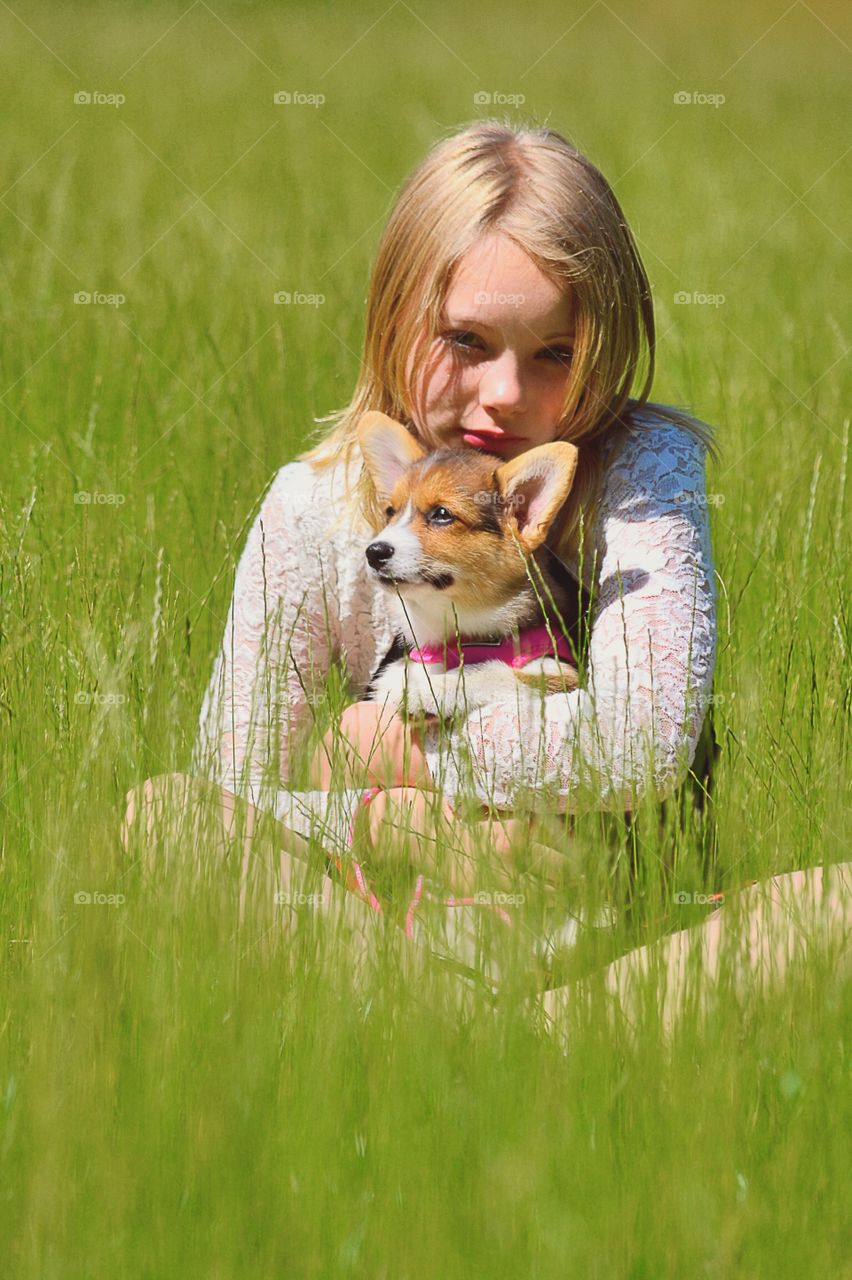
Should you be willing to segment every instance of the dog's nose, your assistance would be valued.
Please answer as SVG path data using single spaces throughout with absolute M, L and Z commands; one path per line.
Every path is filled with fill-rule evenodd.
M 383 541 L 377 541 L 370 544 L 366 549 L 366 556 L 370 566 L 374 569 L 378 569 L 389 561 L 392 557 L 394 553 L 394 548 L 390 543 Z

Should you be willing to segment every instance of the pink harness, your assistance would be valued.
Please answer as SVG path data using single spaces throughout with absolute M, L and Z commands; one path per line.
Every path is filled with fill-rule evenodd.
M 446 670 L 457 669 L 464 661 L 470 665 L 492 660 L 499 660 L 514 668 L 520 668 L 537 658 L 554 656 L 571 664 L 574 659 L 569 643 L 561 633 L 554 633 L 553 639 L 547 625 L 543 624 L 533 628 L 528 628 L 515 635 L 510 635 L 497 642 L 490 642 L 479 640 L 462 641 L 460 646 L 455 639 L 439 644 L 427 645 L 411 650 L 409 654 L 410 659 L 424 664 L 442 664 Z

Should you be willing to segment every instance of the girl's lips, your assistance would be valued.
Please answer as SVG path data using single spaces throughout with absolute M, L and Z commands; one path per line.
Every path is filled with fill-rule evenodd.
M 489 433 L 480 433 L 464 431 L 461 437 L 466 445 L 481 448 L 491 451 L 497 451 L 501 448 L 518 442 L 519 438 L 507 435 L 493 435 Z

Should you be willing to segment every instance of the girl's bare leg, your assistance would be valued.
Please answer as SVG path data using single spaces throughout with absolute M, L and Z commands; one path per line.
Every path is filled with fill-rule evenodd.
M 159 861 L 168 862 L 179 840 L 182 857 L 190 844 L 192 853 L 181 870 L 187 873 L 196 892 L 203 881 L 212 889 L 221 882 L 222 863 L 238 855 L 237 926 L 252 948 L 271 940 L 276 929 L 288 929 L 298 912 L 319 912 L 345 936 L 346 956 L 360 990 L 366 988 L 379 937 L 389 941 L 383 920 L 360 898 L 316 868 L 317 859 L 305 838 L 231 793 L 202 778 L 175 774 L 155 776 L 129 792 L 121 837 L 126 852 L 137 850 L 149 874 Z M 401 964 L 412 963 L 418 950 L 400 930 L 392 929 Z
M 701 923 L 629 952 L 589 979 L 547 991 L 536 999 L 548 1028 L 555 1031 L 565 1019 L 568 1004 L 580 998 L 606 1000 L 611 1016 L 632 1029 L 637 1024 L 647 976 L 653 968 L 663 992 L 661 1014 L 665 1034 L 670 1034 L 696 988 L 699 1012 L 706 1013 L 724 970 L 731 972 L 738 1000 L 782 980 L 791 961 L 812 951 L 830 948 L 845 972 L 852 971 L 852 862 L 788 872 L 739 891 Z M 449 805 L 416 788 L 401 787 L 382 792 L 371 804 L 370 837 L 379 849 L 383 825 L 391 829 L 401 849 L 421 866 L 431 858 L 438 878 L 449 886 L 469 893 L 482 869 L 482 848 L 495 855 L 489 871 L 498 886 L 512 888 L 519 852 L 527 851 L 529 869 L 535 870 L 546 884 L 557 884 L 564 867 L 564 854 L 540 842 L 531 841 L 529 824 L 512 818 L 461 825 Z M 437 867 L 437 849 L 445 842 L 451 849 L 451 864 Z
M 719 978 L 727 968 L 739 999 L 782 980 L 791 961 L 814 950 L 831 949 L 844 973 L 849 973 L 852 963 L 852 862 L 823 867 L 815 867 L 781 875 L 741 890 L 703 922 L 620 957 L 599 974 L 572 985 L 548 990 L 533 1001 L 546 1029 L 567 1047 L 568 1007 L 578 1000 L 593 1003 L 604 999 L 612 1024 L 620 1023 L 632 1036 L 639 1021 L 650 972 L 654 970 L 661 994 L 661 1019 L 665 1035 L 669 1036 L 694 990 L 700 1014 L 707 1013 Z

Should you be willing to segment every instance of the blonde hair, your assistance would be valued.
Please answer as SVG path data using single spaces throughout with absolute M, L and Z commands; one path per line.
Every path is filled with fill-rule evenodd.
M 492 120 L 477 121 L 435 144 L 403 184 L 380 241 L 369 285 L 362 364 L 350 404 L 316 421 L 335 425 L 298 457 L 320 469 L 342 461 L 347 479 L 343 519 L 360 515 L 374 533 L 386 524 L 369 472 L 361 462 L 354 488 L 349 484 L 350 466 L 361 461 L 355 430 L 363 412 L 377 409 L 402 422 L 420 440 L 413 412 L 413 392 L 442 323 L 442 308 L 457 262 L 482 236 L 498 231 L 512 239 L 548 277 L 572 290 L 576 328 L 570 376 L 555 438 L 578 444 L 580 459 L 573 488 L 547 541 L 560 556 L 576 552 L 581 523 L 588 530 L 599 495 L 604 443 L 616 430 L 625 437 L 646 425 L 649 416 L 671 422 L 700 440 L 716 457 L 711 428 L 680 409 L 647 401 L 654 375 L 655 330 L 651 290 L 640 256 L 615 195 L 599 170 L 557 131 Z

